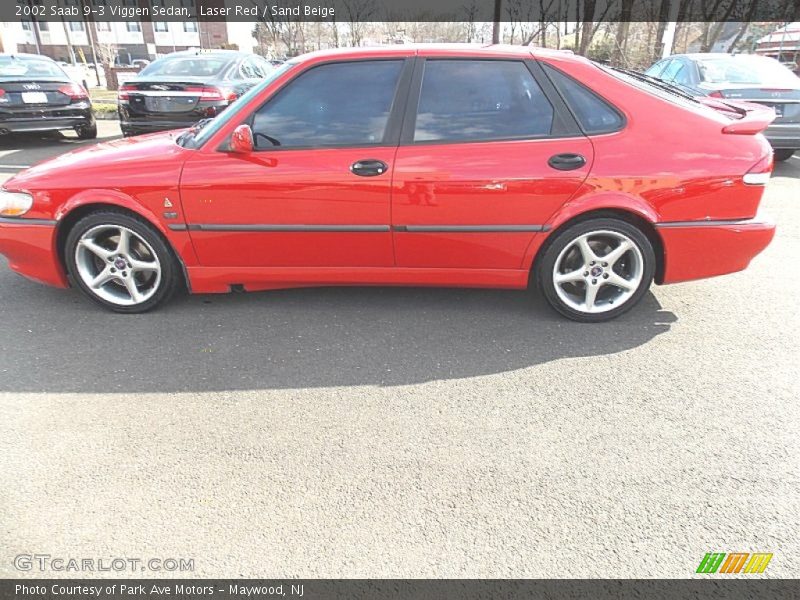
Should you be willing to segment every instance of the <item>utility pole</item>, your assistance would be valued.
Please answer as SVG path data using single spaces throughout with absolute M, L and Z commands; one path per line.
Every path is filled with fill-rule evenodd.
M 665 58 L 671 55 L 672 52 L 677 24 L 676 20 L 678 16 L 679 6 L 679 2 L 676 0 L 670 0 L 668 19 L 662 39 L 663 45 L 661 58 Z

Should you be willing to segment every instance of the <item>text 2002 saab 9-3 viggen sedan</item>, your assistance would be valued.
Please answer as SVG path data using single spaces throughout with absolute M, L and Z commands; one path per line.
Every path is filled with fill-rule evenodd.
M 756 213 L 772 168 L 772 151 L 761 134 L 775 116 L 769 108 L 716 101 L 710 106 L 636 74 L 612 70 L 567 53 L 519 47 L 442 45 L 340 50 L 314 53 L 287 62 L 218 117 L 190 129 L 109 142 L 60 156 L 21 173 L 5 183 L 1 196 L 0 249 L 16 272 L 54 286 L 75 285 L 96 302 L 118 312 L 142 312 L 164 302 L 180 285 L 199 293 L 325 285 L 413 285 L 524 288 L 534 280 L 554 309 L 577 321 L 603 321 L 624 313 L 639 301 L 652 282 L 670 283 L 741 271 L 773 239 L 774 225 Z

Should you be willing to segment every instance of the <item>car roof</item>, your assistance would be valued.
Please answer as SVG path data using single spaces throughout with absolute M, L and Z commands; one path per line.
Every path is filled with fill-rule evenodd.
M 33 54 L 27 53 L 0 53 L 0 57 L 7 57 L 19 59 L 30 60 L 43 60 L 47 61 L 54 62 L 51 58 L 44 55 Z
M 175 57 L 196 57 L 200 58 L 207 57 L 226 57 L 231 59 L 253 55 L 253 54 L 235 50 L 217 49 L 204 50 L 197 49 L 193 50 L 185 50 L 173 52 L 160 57 L 159 59 Z
M 582 57 L 574 56 L 571 51 L 555 50 L 525 46 L 498 44 L 488 44 L 484 45 L 460 43 L 437 43 L 435 44 L 405 44 L 350 48 L 342 48 L 322 50 L 304 54 L 289 60 L 294 61 L 359 58 L 368 58 L 372 56 L 396 56 L 400 57 L 415 56 L 438 56 L 493 57 L 522 58 L 555 56 L 562 57 L 573 55 L 576 60 L 587 61 Z
M 752 54 L 736 53 L 738 54 L 724 53 L 689 53 L 672 55 L 665 58 L 684 57 L 693 60 L 699 60 L 709 58 L 729 58 L 750 57 L 768 58 L 756 54 Z

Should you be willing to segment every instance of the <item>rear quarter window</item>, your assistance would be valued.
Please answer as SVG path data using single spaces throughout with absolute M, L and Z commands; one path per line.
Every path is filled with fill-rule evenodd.
M 576 118 L 584 133 L 593 134 L 610 133 L 622 129 L 625 122 L 623 116 L 611 105 L 584 85 L 559 70 L 544 63 L 540 63 L 550 79 L 561 94 Z

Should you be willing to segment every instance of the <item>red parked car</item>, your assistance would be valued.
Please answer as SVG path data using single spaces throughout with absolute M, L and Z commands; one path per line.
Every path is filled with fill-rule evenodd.
M 555 310 L 578 321 L 602 321 L 619 315 L 637 304 L 652 282 L 670 283 L 740 271 L 772 240 L 775 226 L 757 212 L 773 164 L 770 146 L 760 133 L 775 116 L 770 109 L 756 106 L 719 110 L 570 54 L 524 47 L 439 45 L 340 50 L 309 54 L 285 63 L 216 118 L 189 129 L 108 142 L 69 153 L 24 171 L 5 183 L 0 198 L 0 249 L 16 272 L 54 286 L 74 285 L 97 303 L 120 312 L 142 312 L 164 302 L 180 285 L 199 293 L 325 285 L 412 285 L 523 288 L 535 281 Z

